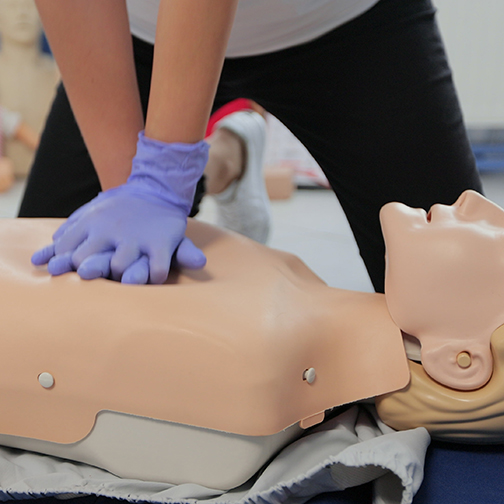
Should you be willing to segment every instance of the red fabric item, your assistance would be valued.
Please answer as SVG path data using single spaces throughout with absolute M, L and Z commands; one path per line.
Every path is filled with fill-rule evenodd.
M 215 125 L 219 120 L 232 113 L 242 110 L 251 110 L 252 108 L 250 100 L 244 98 L 240 98 L 227 103 L 212 114 L 208 123 L 205 138 L 209 136 L 213 131 Z

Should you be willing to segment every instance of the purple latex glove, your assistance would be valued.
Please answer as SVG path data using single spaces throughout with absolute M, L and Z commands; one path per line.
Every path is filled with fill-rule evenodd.
M 95 198 L 72 214 L 54 235 L 52 244 L 36 252 L 31 258 L 34 265 L 48 264 L 48 270 L 53 276 L 76 270 L 83 279 L 109 277 L 127 283 L 143 284 L 148 282 L 158 284 L 166 280 L 173 254 L 179 266 L 194 269 L 203 267 L 207 258 L 184 235 L 187 223 L 187 216 L 191 209 L 196 185 L 204 170 L 208 157 L 208 144 L 203 141 L 193 144 L 170 144 L 147 138 L 140 132 L 139 138 L 130 176 L 125 184 L 101 193 Z

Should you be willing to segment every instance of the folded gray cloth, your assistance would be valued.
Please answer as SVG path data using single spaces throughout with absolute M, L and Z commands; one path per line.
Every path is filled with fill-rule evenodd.
M 278 504 L 282 503 L 301 504 L 321 493 L 344 489 L 374 480 L 374 504 L 410 504 L 421 483 L 425 453 L 430 440 L 427 430 L 421 428 L 397 433 L 379 421 L 373 406 L 368 405 L 353 405 L 343 413 L 309 430 L 305 435 L 282 450 L 262 471 L 243 486 L 225 493 L 193 484 L 172 485 L 119 478 L 101 469 L 52 457 L 6 448 L 0 448 L 0 501 L 48 496 L 59 496 L 63 499 L 73 495 L 98 495 L 138 502 L 196 504 Z

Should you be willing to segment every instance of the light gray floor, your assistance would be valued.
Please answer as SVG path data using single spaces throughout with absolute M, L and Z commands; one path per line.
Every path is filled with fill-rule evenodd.
M 296 254 L 302 259 L 325 281 L 331 286 L 364 291 L 372 291 L 371 285 L 347 222 L 339 204 L 331 191 L 317 190 L 298 190 L 290 200 L 272 202 L 273 227 L 269 245 Z M 0 217 L 15 217 L 24 186 L 23 181 L 18 181 L 13 189 L 7 193 L 0 195 Z M 504 174 L 498 174 L 486 174 L 482 176 L 486 196 L 504 208 Z M 199 218 L 208 222 L 215 222 L 215 206 L 210 197 L 205 199 Z

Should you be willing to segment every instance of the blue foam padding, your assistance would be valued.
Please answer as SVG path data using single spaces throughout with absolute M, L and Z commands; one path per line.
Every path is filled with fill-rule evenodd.
M 504 445 L 466 445 L 437 442 L 433 441 L 427 453 L 424 481 L 414 500 L 414 504 L 504 504 Z

